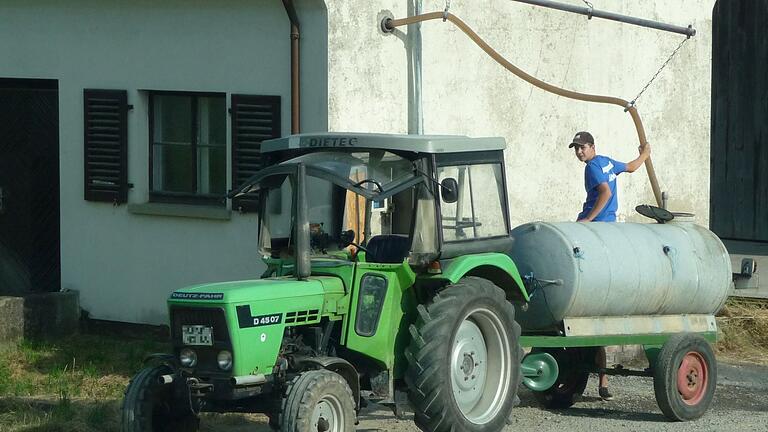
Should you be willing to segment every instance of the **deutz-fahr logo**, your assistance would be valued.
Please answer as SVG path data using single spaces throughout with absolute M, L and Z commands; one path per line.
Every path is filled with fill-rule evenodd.
M 358 145 L 358 137 L 320 137 L 318 138 L 309 138 L 301 141 L 301 147 L 354 147 Z
M 176 292 L 171 293 L 171 299 L 199 300 L 223 300 L 224 296 L 223 293 L 196 293 Z

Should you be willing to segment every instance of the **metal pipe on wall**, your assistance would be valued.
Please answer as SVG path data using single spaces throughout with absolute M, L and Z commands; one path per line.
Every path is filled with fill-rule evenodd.
M 422 89 L 422 48 L 421 25 L 419 21 L 408 26 L 408 115 L 408 134 L 423 134 L 423 112 Z M 422 14 L 422 0 L 409 0 L 408 8 L 410 16 Z
M 296 134 L 300 133 L 300 40 L 300 30 L 298 17 L 292 0 L 283 0 L 284 7 L 291 23 L 291 30 L 290 34 L 291 42 L 291 74 L 291 133 Z

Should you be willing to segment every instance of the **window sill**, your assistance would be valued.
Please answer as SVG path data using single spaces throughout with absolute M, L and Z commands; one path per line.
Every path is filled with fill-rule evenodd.
M 231 219 L 231 211 L 225 208 L 221 208 L 199 205 L 172 204 L 164 203 L 138 203 L 138 204 L 128 204 L 128 211 L 134 214 L 160 216 L 183 217 L 190 218 L 220 220 L 225 221 Z

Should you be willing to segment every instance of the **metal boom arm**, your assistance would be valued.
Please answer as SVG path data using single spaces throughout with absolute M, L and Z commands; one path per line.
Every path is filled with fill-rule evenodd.
M 695 35 L 696 31 L 692 26 L 684 27 L 672 25 L 655 21 L 603 11 L 596 10 L 591 7 L 583 7 L 546 0 L 511 0 L 517 2 L 555 9 L 587 16 L 591 19 L 592 17 L 605 19 L 665 31 L 682 34 L 691 37 Z

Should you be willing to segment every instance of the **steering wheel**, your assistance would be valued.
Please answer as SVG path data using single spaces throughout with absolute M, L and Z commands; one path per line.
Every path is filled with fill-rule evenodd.
M 675 215 L 667 210 L 662 208 L 643 204 L 645 205 L 639 205 L 634 209 L 642 215 L 650 218 L 656 220 L 657 223 L 663 224 L 670 221 L 674 219 Z

